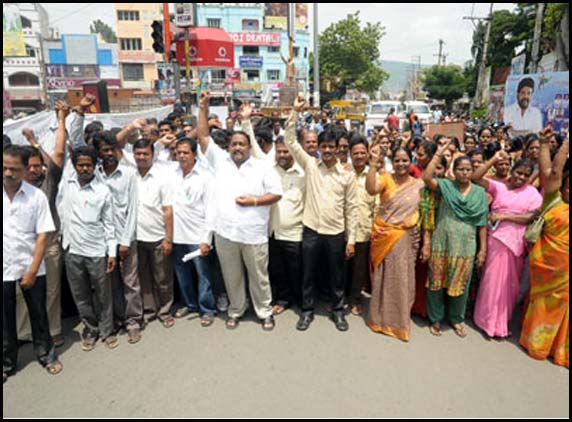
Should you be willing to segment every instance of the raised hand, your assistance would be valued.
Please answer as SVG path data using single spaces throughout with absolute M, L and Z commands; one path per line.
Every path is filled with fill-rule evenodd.
M 93 95 L 91 94 L 86 94 L 81 100 L 80 102 L 80 106 L 85 109 L 88 108 L 95 103 L 96 99 L 97 98 Z
M 306 101 L 303 95 L 299 95 L 295 100 L 294 105 L 294 110 L 299 113 L 302 111 L 306 104 Z
M 210 98 L 210 92 L 207 90 L 205 90 L 201 92 L 200 101 L 200 108 L 203 110 L 208 110 L 209 106 Z

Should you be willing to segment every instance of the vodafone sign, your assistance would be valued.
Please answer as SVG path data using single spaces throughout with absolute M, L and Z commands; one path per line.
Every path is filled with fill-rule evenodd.
M 190 65 L 194 67 L 207 67 L 230 68 L 234 68 L 234 44 L 231 39 L 225 31 L 217 28 L 212 28 L 196 27 L 190 30 L 189 55 Z M 177 49 L 177 60 L 181 66 L 186 66 L 185 51 L 185 44 L 184 40 L 178 40 L 176 45 Z
M 261 32 L 230 32 L 229 35 L 234 43 L 241 46 L 281 46 L 281 33 Z

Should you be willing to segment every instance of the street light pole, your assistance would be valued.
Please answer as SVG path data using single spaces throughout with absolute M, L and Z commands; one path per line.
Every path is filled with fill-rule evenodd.
M 491 3 L 486 35 L 485 40 L 483 51 L 482 58 L 479 68 L 477 89 L 477 93 L 475 99 L 475 104 L 476 108 L 482 107 L 485 101 L 484 97 L 484 87 L 486 83 L 485 78 L 487 58 L 490 39 L 492 26 L 493 13 L 494 3 Z
M 314 107 L 320 107 L 320 87 L 319 48 L 318 9 L 319 3 L 314 3 Z

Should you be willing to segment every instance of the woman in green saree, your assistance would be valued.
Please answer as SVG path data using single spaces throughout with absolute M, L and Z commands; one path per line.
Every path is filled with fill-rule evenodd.
M 441 325 L 446 316 L 445 291 L 448 297 L 448 319 L 457 335 L 463 339 L 468 335 L 464 323 L 469 289 L 476 255 L 479 268 L 484 265 L 486 258 L 488 205 L 485 190 L 471 182 L 473 170 L 470 158 L 465 156 L 457 159 L 454 164 L 455 181 L 444 179 L 434 179 L 435 168 L 449 145 L 441 145 L 422 178 L 432 192 L 439 192 L 441 197 L 435 230 L 432 239 L 432 248 L 429 269 L 429 278 L 427 296 L 428 315 L 431 323 L 431 333 L 436 336 L 442 336 Z M 477 233 L 480 238 L 481 250 L 477 253 Z

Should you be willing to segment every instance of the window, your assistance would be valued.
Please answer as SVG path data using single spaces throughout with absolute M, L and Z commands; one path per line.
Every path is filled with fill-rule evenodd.
M 25 46 L 26 50 L 26 55 L 29 57 L 36 57 L 36 50 L 28 45 Z
M 226 80 L 226 71 L 224 70 L 213 70 L 211 73 L 211 78 L 214 83 L 224 83 Z
M 213 28 L 220 28 L 221 26 L 221 19 L 217 18 L 207 18 L 207 26 Z
M 246 70 L 243 72 L 245 72 L 247 76 L 247 80 L 250 81 L 259 82 L 260 78 L 260 71 L 258 70 Z
M 123 81 L 140 81 L 144 80 L 144 71 L 143 64 L 122 64 L 123 74 Z
M 121 49 L 121 50 L 125 51 L 129 51 L 142 50 L 142 40 L 138 38 L 124 38 L 120 39 Z
M 20 17 L 21 19 L 22 28 L 32 28 L 32 24 L 31 20 L 21 15 Z
M 269 82 L 270 81 L 280 81 L 280 70 L 268 70 L 267 74 Z
M 258 46 L 244 46 L 243 49 L 243 54 L 246 56 L 258 56 L 260 55 Z
M 242 30 L 245 31 L 259 31 L 259 20 L 245 19 L 242 22 Z
M 270 46 L 272 47 L 268 47 L 268 53 L 280 53 L 280 47 Z
M 38 77 L 32 74 L 24 72 L 20 72 L 9 76 L 9 85 L 12 87 L 37 86 L 40 85 Z
M 306 46 L 304 49 L 304 57 L 305 59 L 308 58 L 308 49 Z
M 294 57 L 299 57 L 300 49 L 299 47 L 294 47 Z
M 118 11 L 118 20 L 121 21 L 139 21 L 140 19 L 139 11 Z

